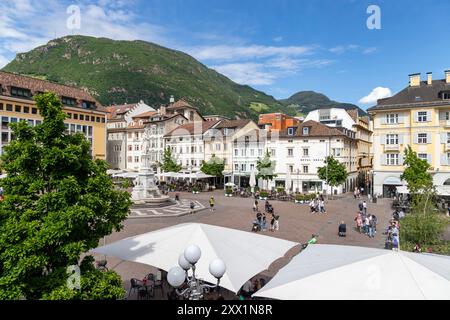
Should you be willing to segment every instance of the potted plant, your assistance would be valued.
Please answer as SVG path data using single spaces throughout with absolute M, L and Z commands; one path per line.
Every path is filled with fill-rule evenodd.
M 227 187 L 225 191 L 225 196 L 228 197 L 232 197 L 233 195 L 233 191 L 231 187 Z
M 261 191 L 260 194 L 260 200 L 267 200 L 269 195 L 267 191 Z
M 285 190 L 285 188 L 281 187 L 277 187 L 277 193 L 283 193 Z
M 304 199 L 305 199 L 304 195 L 300 194 L 298 195 L 296 195 L 295 199 L 295 203 L 299 203 L 303 204 L 304 203 Z
M 199 187 L 195 186 L 194 186 L 192 190 L 192 193 L 195 194 L 199 194 L 200 192 L 200 191 Z

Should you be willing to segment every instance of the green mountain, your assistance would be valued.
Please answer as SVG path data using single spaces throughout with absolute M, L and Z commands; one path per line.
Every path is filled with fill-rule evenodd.
M 357 106 L 353 104 L 347 103 L 342 103 L 330 100 L 328 97 L 323 94 L 312 91 L 303 91 L 295 94 L 288 99 L 280 100 L 281 103 L 287 107 L 295 109 L 298 112 L 296 113 L 305 115 L 309 113 L 310 111 L 318 109 L 338 108 L 347 110 L 354 109 L 358 109 L 361 115 L 366 115 L 366 112 Z
M 152 106 L 158 107 L 168 102 L 171 95 L 178 99 L 183 98 L 199 108 L 203 114 L 215 114 L 241 118 L 257 118 L 259 113 L 274 112 L 284 112 L 292 114 L 291 110 L 270 96 L 247 86 L 237 84 L 224 76 L 202 64 L 187 54 L 142 41 L 115 41 L 110 39 L 79 36 L 68 36 L 50 42 L 27 53 L 18 54 L 3 70 L 47 79 L 55 82 L 85 88 L 104 105 L 131 103 L 141 100 Z

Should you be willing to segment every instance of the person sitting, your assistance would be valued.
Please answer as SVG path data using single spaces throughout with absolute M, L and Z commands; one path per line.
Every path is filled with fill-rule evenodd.
M 346 225 L 344 221 L 341 221 L 341 222 L 338 229 L 339 235 L 339 237 L 346 237 Z

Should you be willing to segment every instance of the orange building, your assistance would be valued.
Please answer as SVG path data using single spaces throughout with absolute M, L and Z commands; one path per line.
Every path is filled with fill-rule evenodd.
M 268 130 L 274 130 L 278 131 L 283 130 L 287 130 L 288 127 L 295 127 L 302 122 L 298 119 L 281 113 L 273 113 L 271 114 L 264 114 L 260 115 L 258 125 L 262 128 Z

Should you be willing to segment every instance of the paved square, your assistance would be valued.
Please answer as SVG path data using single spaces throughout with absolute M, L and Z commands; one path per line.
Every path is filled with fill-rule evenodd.
M 319 234 L 318 244 L 329 244 L 350 245 L 383 248 L 385 239 L 382 231 L 387 225 L 392 214 L 391 201 L 386 199 L 379 199 L 377 204 L 368 203 L 368 213 L 374 213 L 378 218 L 378 232 L 373 240 L 355 230 L 354 219 L 357 213 L 359 200 L 355 200 L 352 195 L 338 196 L 333 200 L 329 200 L 326 204 L 327 214 L 311 214 L 308 205 L 285 202 L 271 201 L 274 207 L 275 213 L 280 216 L 280 230 L 276 232 L 263 232 L 266 236 L 276 237 L 300 243 L 304 243 L 309 240 L 312 234 Z M 129 219 L 124 223 L 125 228 L 122 232 L 113 234 L 105 239 L 108 244 L 129 237 L 142 234 L 167 227 L 183 223 L 195 222 L 221 226 L 250 232 L 255 215 L 252 208 L 254 199 L 237 197 L 225 198 L 223 191 L 217 191 L 213 193 L 203 193 L 195 195 L 188 193 L 180 193 L 181 201 L 184 205 L 193 200 L 208 208 L 208 199 L 214 194 L 216 202 L 216 211 L 204 210 L 191 215 L 186 215 L 178 217 L 168 217 L 164 215 L 157 215 L 151 218 Z M 112 257 L 108 257 L 108 267 L 118 272 L 123 279 L 124 287 L 128 289 L 131 277 L 141 279 L 147 274 L 156 270 L 152 267 L 120 260 Z M 262 273 L 265 277 L 270 278 L 282 267 L 287 264 L 290 258 L 299 253 L 300 248 L 296 247 L 287 253 L 285 257 L 274 262 L 269 269 Z M 347 224 L 347 238 L 338 238 L 338 224 L 344 220 Z M 264 210 L 264 201 L 259 201 L 260 210 Z M 98 255 L 97 259 L 104 258 Z

